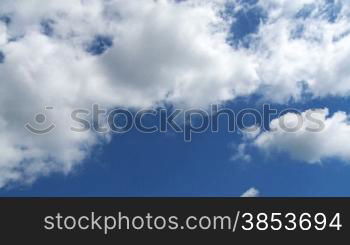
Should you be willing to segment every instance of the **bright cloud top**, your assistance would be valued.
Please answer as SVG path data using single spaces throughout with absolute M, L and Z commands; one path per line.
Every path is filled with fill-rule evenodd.
M 74 108 L 91 108 L 92 103 L 98 103 L 110 108 L 121 106 L 137 108 L 153 106 L 168 103 L 177 105 L 206 107 L 211 103 L 222 103 L 240 96 L 248 96 L 254 93 L 264 94 L 267 99 L 282 102 L 292 97 L 296 99 L 300 98 L 305 88 L 316 97 L 329 95 L 348 96 L 350 89 L 349 75 L 346 66 L 350 52 L 348 43 L 350 38 L 349 5 L 346 1 L 334 1 L 339 7 L 331 17 L 327 1 L 312 0 L 296 1 L 280 1 L 274 0 L 262 1 L 257 5 L 266 15 L 257 32 L 248 35 L 249 47 L 241 45 L 233 46 L 230 40 L 236 22 L 235 13 L 251 8 L 239 1 L 228 4 L 225 0 L 155 1 L 88 0 L 82 1 L 21 1 L 5 0 L 0 2 L 0 102 L 2 106 L 0 113 L 0 188 L 13 181 L 31 183 L 39 176 L 57 172 L 68 173 L 92 152 L 92 147 L 109 140 L 108 135 L 97 135 L 93 133 L 72 133 L 70 115 Z M 47 112 L 48 119 L 58 125 L 54 133 L 38 137 L 29 134 L 22 126 L 47 106 L 55 107 L 54 112 Z

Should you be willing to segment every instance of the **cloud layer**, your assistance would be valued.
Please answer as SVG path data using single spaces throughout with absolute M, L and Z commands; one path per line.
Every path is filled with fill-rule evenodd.
M 181 3 L 170 1 L 110 1 L 88 0 L 68 3 L 64 1 L 47 2 L 37 1 L 1 1 L 0 6 L 0 16 L 8 21 L 0 21 L 0 49 L 3 55 L 3 61 L 0 65 L 1 82 L 0 141 L 1 148 L 0 161 L 0 188 L 12 181 L 30 183 L 41 175 L 45 175 L 55 171 L 68 173 L 91 153 L 91 148 L 103 141 L 108 135 L 97 135 L 91 132 L 83 133 L 74 133 L 69 130 L 72 125 L 70 114 L 76 108 L 90 109 L 94 102 L 109 108 L 120 106 L 136 108 L 150 107 L 164 102 L 189 106 L 201 106 L 213 102 L 220 102 L 232 99 L 236 96 L 250 94 L 256 87 L 256 75 L 251 61 L 245 50 L 235 50 L 226 42 L 228 23 L 218 14 L 223 4 L 219 1 L 193 1 Z M 55 132 L 42 136 L 34 136 L 24 129 L 25 124 L 32 121 L 36 113 L 43 112 L 46 106 L 54 107 L 54 111 L 45 111 L 48 121 L 56 123 Z
M 13 181 L 30 183 L 40 176 L 56 172 L 68 173 L 92 152 L 93 147 L 109 140 L 108 135 L 97 135 L 91 132 L 72 134 L 70 114 L 75 108 L 90 108 L 94 102 L 109 108 L 120 106 L 136 108 L 160 105 L 167 103 L 189 107 L 197 106 L 205 107 L 212 103 L 223 103 L 239 96 L 247 96 L 257 93 L 263 94 L 267 100 L 283 102 L 291 98 L 299 99 L 306 90 L 314 96 L 347 96 L 350 91 L 349 70 L 346 66 L 350 52 L 348 43 L 350 38 L 349 3 L 337 0 L 330 8 L 327 1 L 313 0 L 293 1 L 273 0 L 261 1 L 255 6 L 265 15 L 257 31 L 246 36 L 249 46 L 231 44 L 232 30 L 237 22 L 236 13 L 253 7 L 238 1 L 228 5 L 226 0 L 154 1 L 88 0 L 79 1 L 38 1 L 3 0 L 0 4 L 0 103 L 2 107 L 0 111 L 0 188 Z M 56 123 L 55 133 L 35 137 L 24 129 L 24 125 L 32 120 L 35 114 L 44 110 L 46 106 L 52 106 L 55 111 L 45 111 L 48 120 Z M 307 160 L 316 161 L 325 156 L 320 155 Z M 333 5 L 340 5 L 339 9 L 332 9 Z

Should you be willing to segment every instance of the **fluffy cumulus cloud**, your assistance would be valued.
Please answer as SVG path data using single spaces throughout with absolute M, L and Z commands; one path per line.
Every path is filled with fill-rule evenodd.
M 261 80 L 265 85 L 264 89 L 269 98 L 279 102 L 285 101 L 292 97 L 298 100 L 304 92 L 310 92 L 314 97 L 331 95 L 338 96 L 349 96 L 350 89 L 349 70 L 346 65 L 349 61 L 350 53 L 349 43 L 350 37 L 349 5 L 348 1 L 335 0 L 333 1 L 313 0 L 293 1 L 269 0 L 260 2 L 261 7 L 267 11 L 268 18 L 255 35 L 255 46 L 260 65 L 257 71 Z
M 184 106 L 207 106 L 211 103 L 219 103 L 231 100 L 239 96 L 248 96 L 254 93 L 264 94 L 268 100 L 283 101 L 292 97 L 298 99 L 305 88 L 315 96 L 337 95 L 346 96 L 350 92 L 349 72 L 346 66 L 349 55 L 349 4 L 345 1 L 333 1 L 337 8 L 328 7 L 329 1 L 314 0 L 292 1 L 274 0 L 260 1 L 255 6 L 265 15 L 256 31 L 248 34 L 249 45 L 232 45 L 232 29 L 239 22 L 235 14 L 251 6 L 238 1 L 214 0 L 198 0 L 178 1 L 172 0 L 136 1 L 108 0 L 40 1 L 2 0 L 0 7 L 0 188 L 11 182 L 32 182 L 39 176 L 57 172 L 68 173 L 92 152 L 93 147 L 109 140 L 109 135 L 98 135 L 92 132 L 74 133 L 69 130 L 72 125 L 70 114 L 74 108 L 91 108 L 91 104 L 98 103 L 108 108 L 119 106 L 136 108 L 160 105 L 167 103 Z M 33 136 L 24 127 L 38 112 L 46 112 L 48 122 L 54 122 L 56 127 L 52 134 Z M 45 110 L 46 106 L 54 107 L 50 110 Z
M 343 112 L 337 112 L 330 116 L 328 109 L 319 109 L 317 110 L 308 110 L 299 115 L 291 113 L 286 114 L 279 118 L 272 121 L 270 126 L 271 130 L 262 133 L 253 140 L 252 144 L 264 151 L 269 153 L 274 152 L 281 152 L 289 154 L 293 158 L 300 161 L 311 163 L 321 163 L 322 160 L 333 158 L 337 158 L 346 161 L 350 161 L 350 147 L 349 143 L 350 131 L 350 125 L 349 116 Z
M 98 103 L 107 108 L 119 106 L 136 108 L 153 106 L 164 102 L 188 106 L 200 106 L 232 99 L 236 96 L 249 94 L 257 88 L 257 78 L 254 68 L 254 63 L 245 50 L 235 50 L 226 42 L 230 22 L 220 14 L 223 7 L 223 1 L 190 1 L 186 2 L 168 1 L 110 1 L 96 0 L 74 1 L 0 1 L 0 48 L 2 60 L 0 67 L 1 80 L 0 101 L 2 108 L 0 112 L 0 187 L 12 182 L 21 182 L 30 183 L 39 176 L 57 172 L 69 173 L 72 169 L 91 153 L 93 147 L 108 140 L 108 135 L 98 135 L 91 132 L 77 133 L 69 131 L 72 124 L 70 114 L 74 108 L 91 108 L 91 104 Z M 35 113 L 46 113 L 47 122 L 54 122 L 57 128 L 49 134 L 38 136 L 32 135 L 23 126 L 28 122 L 33 122 Z M 54 109 L 45 110 L 48 105 Z

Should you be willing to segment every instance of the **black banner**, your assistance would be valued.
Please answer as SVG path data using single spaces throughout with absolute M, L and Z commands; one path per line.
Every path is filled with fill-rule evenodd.
M 113 244 L 130 242 L 149 243 L 163 238 L 164 243 L 179 240 L 190 243 L 193 238 L 197 241 L 216 241 L 220 244 L 231 244 L 251 241 L 260 242 L 270 242 L 274 241 L 280 244 L 287 241 L 322 241 L 339 242 L 348 238 L 350 221 L 350 199 L 323 198 L 176 198 L 1 198 L 0 203 L 0 234 L 2 239 L 13 242 L 3 244 L 13 244 L 17 241 L 56 243 L 57 242 L 84 242 L 102 244 Z

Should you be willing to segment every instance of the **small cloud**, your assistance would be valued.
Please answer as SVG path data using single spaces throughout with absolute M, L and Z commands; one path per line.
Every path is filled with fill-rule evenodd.
M 251 155 L 250 155 L 246 153 L 246 149 L 247 145 L 243 143 L 241 144 L 239 144 L 237 148 L 236 146 L 236 153 L 232 156 L 230 160 L 233 161 L 242 160 L 246 162 L 250 162 L 252 158 Z
M 235 154 L 232 156 L 230 160 L 233 161 L 241 160 L 245 162 L 249 162 L 253 159 L 251 155 L 247 153 L 247 149 L 249 146 L 248 142 L 255 139 L 260 135 L 261 131 L 260 127 L 258 125 L 254 125 L 241 131 L 243 135 L 242 140 L 243 138 L 243 143 L 242 143 L 238 145 L 232 144 L 231 147 L 235 150 Z
M 261 127 L 258 125 L 254 125 L 252 126 L 247 128 L 242 131 L 243 135 L 243 137 L 245 140 L 249 140 L 254 139 L 261 133 Z
M 247 198 L 252 197 L 259 197 L 260 191 L 253 187 L 251 188 L 242 194 L 241 197 Z

